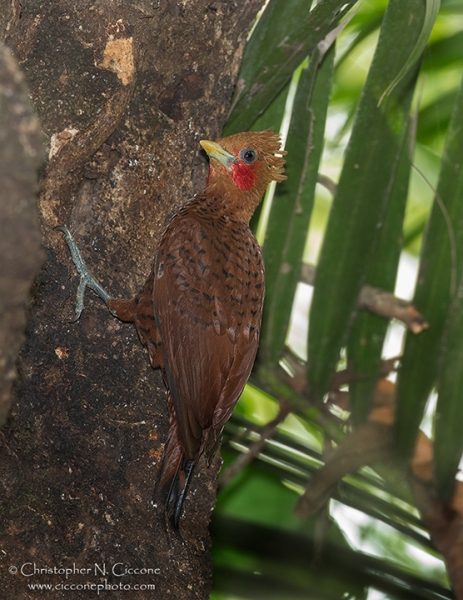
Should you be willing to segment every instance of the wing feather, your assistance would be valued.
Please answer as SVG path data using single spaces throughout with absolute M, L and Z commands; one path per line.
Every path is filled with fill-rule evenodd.
M 220 429 L 229 417 L 250 374 L 257 350 L 263 295 L 263 269 L 255 276 L 245 267 L 250 261 L 241 253 L 236 253 L 228 242 L 226 222 L 212 224 L 196 216 L 186 215 L 181 212 L 169 225 L 161 241 L 156 259 L 153 297 L 157 324 L 162 336 L 166 374 L 178 421 L 180 435 L 188 457 L 193 460 L 202 449 L 205 441 L 203 432 L 211 427 Z M 249 291 L 254 283 L 261 294 L 256 304 L 254 291 L 253 310 L 247 310 Z M 238 278 L 234 274 L 237 268 L 240 273 Z M 236 228 L 232 230 L 235 239 L 237 235 Z M 239 234 L 244 235 L 247 231 L 243 229 Z

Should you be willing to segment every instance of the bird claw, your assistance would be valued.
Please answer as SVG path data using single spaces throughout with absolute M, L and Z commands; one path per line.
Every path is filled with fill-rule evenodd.
M 61 225 L 54 228 L 63 233 L 71 254 L 72 259 L 80 276 L 80 280 L 78 286 L 76 298 L 75 315 L 71 322 L 75 322 L 79 319 L 84 308 L 84 301 L 85 289 L 88 287 L 97 293 L 97 294 L 105 303 L 112 298 L 99 283 L 89 270 L 84 261 L 75 241 L 67 227 Z

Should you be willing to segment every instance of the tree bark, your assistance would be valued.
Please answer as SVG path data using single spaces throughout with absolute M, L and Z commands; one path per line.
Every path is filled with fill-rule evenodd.
M 63 223 L 70 228 L 91 270 L 112 295 L 131 297 L 147 278 L 156 246 L 168 216 L 205 184 L 206 161 L 199 151 L 198 139 L 218 137 L 224 123 L 247 34 L 262 1 L 200 0 L 152 0 L 76 2 L 71 0 L 23 1 L 0 0 L 0 31 L 22 67 L 47 143 L 48 159 L 42 171 L 39 205 L 46 262 L 34 284 L 27 339 L 21 353 L 14 405 L 8 424 L 0 433 L 1 513 L 0 549 L 2 598 L 36 598 L 35 584 L 48 584 L 47 598 L 86 598 L 94 591 L 112 589 L 112 597 L 127 598 L 127 590 L 136 590 L 132 598 L 208 598 L 211 573 L 208 524 L 214 501 L 219 458 L 209 469 L 202 461 L 190 487 L 179 535 L 166 533 L 164 520 L 150 503 L 158 464 L 166 438 L 168 421 L 164 389 L 159 373 L 152 371 L 133 327 L 115 320 L 92 292 L 86 295 L 86 308 L 79 322 L 71 322 L 78 280 L 63 238 L 53 227 Z
M 28 295 L 34 277 L 43 262 L 43 255 L 40 244 L 40 234 L 37 204 L 38 181 L 37 170 L 43 156 L 42 139 L 38 122 L 34 114 L 25 83 L 17 62 L 5 46 L 0 45 L 0 253 L 0 426 L 4 425 L 10 409 L 12 388 L 16 375 L 16 363 L 21 345 L 24 340 Z

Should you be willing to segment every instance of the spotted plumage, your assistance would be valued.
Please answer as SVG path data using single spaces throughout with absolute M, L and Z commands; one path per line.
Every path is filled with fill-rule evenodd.
M 279 138 L 270 131 L 243 133 L 214 142 L 200 142 L 210 157 L 209 177 L 204 192 L 195 196 L 179 209 L 168 225 L 161 239 L 149 278 L 136 297 L 130 300 L 113 299 L 100 293 L 114 315 L 123 320 L 135 323 L 141 341 L 147 347 L 152 367 L 161 367 L 168 392 L 170 428 L 156 486 L 156 498 L 172 515 L 174 523 L 178 523 L 187 486 L 195 463 L 204 451 L 209 461 L 220 437 L 222 429 L 232 412 L 250 374 L 257 352 L 265 288 L 263 263 L 260 248 L 249 227 L 249 221 L 269 182 L 285 180 Z

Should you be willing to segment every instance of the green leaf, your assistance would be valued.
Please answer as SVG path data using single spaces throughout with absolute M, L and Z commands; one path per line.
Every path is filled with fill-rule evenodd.
M 445 133 L 448 127 L 456 97 L 458 90 L 452 90 L 448 92 L 443 91 L 433 102 L 420 110 L 418 118 L 419 124 L 419 135 L 418 142 L 425 144 L 432 144 L 436 136 L 436 129 Z M 462 46 L 463 48 L 463 39 Z
M 398 379 L 396 417 L 396 434 L 398 451 L 405 457 L 409 457 L 413 450 L 427 399 L 437 380 L 439 364 L 439 349 L 448 312 L 455 290 L 455 283 L 461 279 L 463 268 L 461 258 L 463 254 L 463 136 L 461 116 L 463 112 L 463 81 L 462 83 L 449 128 L 436 195 L 423 244 L 420 262 L 420 271 L 414 301 L 417 308 L 425 317 L 430 329 L 417 336 L 407 335 Z M 439 435 L 439 444 L 447 437 L 442 428 L 444 423 L 453 428 L 452 416 L 454 397 L 452 393 L 439 401 L 439 410 L 444 416 L 444 420 L 436 424 Z M 446 482 L 448 475 L 441 475 L 446 468 L 442 456 L 449 458 L 455 451 L 455 444 L 449 436 L 450 445 L 447 441 L 443 444 L 449 448 L 439 448 L 438 466 L 442 490 L 444 486 L 442 476 Z M 447 371 L 445 389 L 449 386 Z
M 455 487 L 456 477 L 463 451 L 463 421 L 461 415 L 463 392 L 463 280 L 459 287 L 458 293 L 453 303 L 443 338 L 441 357 L 441 365 L 438 388 L 439 393 L 435 416 L 435 454 L 434 452 L 436 484 L 439 496 L 445 503 L 450 504 Z
M 330 600 L 344 597 L 353 600 L 362 600 L 366 599 L 365 580 L 366 570 L 360 565 L 361 557 L 351 549 L 335 524 L 330 526 L 325 544 L 326 552 L 318 553 L 313 540 L 317 536 L 315 519 L 311 524 L 311 535 L 302 535 L 284 530 L 278 525 L 264 525 L 244 519 L 216 514 L 211 524 L 211 530 L 216 542 L 213 547 L 214 565 L 214 588 L 232 595 L 226 598 L 281 600 L 306 600 L 312 598 L 319 600 Z M 268 502 L 268 496 L 261 495 L 257 505 L 262 509 Z M 337 557 L 336 561 L 331 560 L 333 555 Z M 254 497 L 251 506 L 256 502 Z
M 294 102 L 293 111 L 286 146 L 288 157 L 286 172 L 289 179 L 276 188 L 269 219 L 263 249 L 266 273 L 267 302 L 265 308 L 261 339 L 261 347 L 266 366 L 272 369 L 277 365 L 283 352 L 297 286 L 299 280 L 310 217 L 312 212 L 320 159 L 322 152 L 325 123 L 333 73 L 334 46 L 319 65 L 320 53 L 318 49 L 312 54 L 308 67 L 302 70 Z
M 408 73 L 379 107 L 378 100 L 386 84 L 410 55 L 420 34 L 424 17 L 424 7 L 421 0 L 415 0 L 405 3 L 400 0 L 391 0 L 386 11 L 377 47 L 359 105 L 336 195 L 334 200 L 317 270 L 310 319 L 308 352 L 309 356 L 308 373 L 310 393 L 319 401 L 328 390 L 342 347 L 346 342 L 348 330 L 355 315 L 357 297 L 364 282 L 379 238 L 378 233 L 382 225 L 403 146 L 407 138 L 407 126 L 416 73 Z
M 444 63 L 447 69 L 454 64 L 458 67 L 460 65 L 462 56 L 461 48 L 463 47 L 463 31 L 457 31 L 452 35 L 444 37 L 430 44 L 425 56 L 423 63 L 423 69 L 428 70 L 441 70 Z
M 420 34 L 416 42 L 410 55 L 398 74 L 386 89 L 380 100 L 381 103 L 385 96 L 391 93 L 395 87 L 407 74 L 413 67 L 422 54 L 427 44 L 437 15 L 440 7 L 440 0 L 426 0 L 425 16 Z
M 461 416 L 463 395 L 463 275 L 461 265 L 459 271 L 460 279 L 459 288 L 452 302 L 444 332 L 439 361 L 438 399 L 435 417 L 435 470 L 437 487 L 440 497 L 446 502 L 450 501 L 455 485 L 455 478 L 463 451 L 463 420 Z M 442 177 L 453 187 L 454 201 L 463 206 L 463 126 L 461 118 L 463 111 L 463 78 L 462 85 L 455 106 L 442 166 Z M 457 242 L 456 255 L 461 258 L 463 250 L 463 239 L 462 224 L 463 212 L 460 208 L 459 221 L 453 222 Z M 438 193 L 444 193 L 443 184 L 438 187 Z
M 389 323 L 385 318 L 361 311 L 357 314 L 348 344 L 348 361 L 353 377 L 349 384 L 350 404 L 355 424 L 360 424 L 366 420 L 371 409 L 371 401 L 380 371 L 383 345 Z M 409 184 L 411 163 L 410 155 L 412 127 L 408 126 L 408 134 L 404 138 L 399 159 L 399 164 L 391 185 L 387 211 L 379 245 L 373 257 L 366 283 L 372 286 L 392 292 L 394 291 L 398 265 L 402 249 L 403 237 L 402 230 Z
M 306 0 L 271 0 L 265 10 L 247 44 L 235 93 L 234 106 L 225 130 L 226 135 L 249 129 L 260 114 L 262 114 L 278 93 L 290 80 L 295 70 L 303 61 L 336 26 L 357 0 L 324 0 L 310 10 L 311 3 Z

